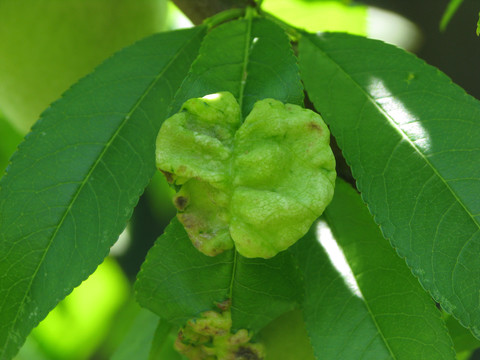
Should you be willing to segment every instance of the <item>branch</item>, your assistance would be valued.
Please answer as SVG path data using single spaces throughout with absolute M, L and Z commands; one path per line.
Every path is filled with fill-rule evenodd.
M 256 3 L 252 0 L 173 0 L 173 2 L 195 25 L 202 23 L 203 20 L 222 11 L 234 8 L 242 8 L 248 5 L 253 5 Z

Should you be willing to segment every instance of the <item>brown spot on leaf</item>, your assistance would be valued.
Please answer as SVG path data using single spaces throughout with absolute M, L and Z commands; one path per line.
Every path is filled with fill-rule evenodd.
M 321 134 L 323 133 L 323 130 L 316 122 L 312 121 L 308 123 L 308 127 L 310 130 L 317 131 Z
M 173 175 L 175 174 L 166 171 L 160 170 L 164 175 L 168 183 L 172 184 L 174 181 L 174 177 Z
M 186 207 L 188 204 L 188 198 L 184 196 L 179 196 L 174 199 L 174 204 L 178 210 L 183 211 Z
M 250 348 L 246 347 L 241 347 L 235 354 L 235 360 L 261 360 L 261 359 L 255 351 Z
M 231 299 L 227 299 L 221 302 L 215 304 L 219 309 L 223 311 L 227 311 L 230 308 L 231 304 Z

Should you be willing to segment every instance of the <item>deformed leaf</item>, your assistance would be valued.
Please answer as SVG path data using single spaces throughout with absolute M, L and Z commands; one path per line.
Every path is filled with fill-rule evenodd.
M 222 310 L 212 311 L 206 311 L 190 320 L 179 330 L 177 338 L 174 345 L 176 350 L 185 355 L 190 359 L 231 359 L 240 358 L 257 359 L 264 359 L 265 355 L 265 347 L 260 343 L 252 341 L 253 332 L 243 329 L 232 331 L 232 321 L 231 312 L 228 304 L 224 305 Z
M 242 125 L 240 108 L 233 95 L 227 91 L 202 98 L 190 99 L 184 104 L 181 111 L 164 122 L 157 138 L 157 166 L 173 184 L 182 186 L 173 200 L 179 211 L 178 218 L 185 228 L 194 245 L 206 255 L 214 256 L 234 246 L 242 256 L 269 258 L 288 248 L 306 233 L 312 224 L 321 214 L 332 198 L 335 179 L 335 160 L 329 145 L 330 138 L 328 129 L 319 115 L 296 105 L 282 103 L 271 98 L 257 101 Z
M 29 332 L 63 298 L 91 274 L 101 262 L 124 228 L 139 197 L 154 171 L 154 151 L 155 137 L 162 122 L 168 114 L 168 107 L 197 53 L 206 28 L 199 27 L 155 35 L 121 51 L 75 85 L 45 112 L 20 146 L 0 184 L 0 359 L 9 359 L 15 354 Z

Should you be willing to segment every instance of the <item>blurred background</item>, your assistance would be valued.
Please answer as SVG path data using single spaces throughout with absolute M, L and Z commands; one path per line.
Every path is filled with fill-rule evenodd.
M 11 155 L 43 111 L 76 81 L 90 72 L 105 59 L 121 48 L 153 33 L 192 25 L 171 2 L 164 0 L 0 0 L 0 176 L 4 173 Z M 172 193 L 161 175 L 157 173 L 142 197 L 127 228 L 112 249 L 111 254 L 93 275 L 57 306 L 32 333 L 16 359 L 127 359 L 140 358 L 140 351 L 148 351 L 159 319 L 154 315 L 137 307 L 133 297 L 133 283 L 148 250 L 175 213 L 170 200 Z M 450 0 L 366 0 L 362 2 L 313 0 L 264 0 L 264 9 L 294 25 L 312 31 L 343 31 L 385 40 L 413 52 L 430 64 L 436 66 L 474 97 L 480 98 L 480 74 L 477 67 L 480 62 L 480 38 L 475 34 L 480 5 L 478 1 L 464 0 L 445 30 L 440 31 L 440 22 Z M 448 321 L 460 359 L 480 359 L 474 352 L 480 345 L 454 321 Z M 158 359 L 176 360 L 182 358 L 166 348 L 157 350 Z M 174 337 L 170 336 L 167 342 L 172 343 Z

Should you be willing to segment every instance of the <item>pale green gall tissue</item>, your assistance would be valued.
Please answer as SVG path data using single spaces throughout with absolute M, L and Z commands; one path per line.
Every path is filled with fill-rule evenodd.
M 166 175 L 168 181 L 180 188 L 174 198 L 178 215 L 195 247 L 206 255 L 214 256 L 233 247 L 243 256 L 269 258 L 291 246 L 306 233 L 312 224 L 322 213 L 333 197 L 334 185 L 336 176 L 334 156 L 329 145 L 330 135 L 328 128 L 318 114 L 296 105 L 288 104 L 272 99 L 266 99 L 256 102 L 251 112 L 242 123 L 240 106 L 231 93 L 224 92 L 190 100 L 184 104 L 180 112 L 165 120 L 157 137 L 156 152 L 157 167 Z
M 244 329 L 237 330 L 236 332 L 232 332 L 232 321 L 230 308 L 222 312 L 212 311 L 203 312 L 199 317 L 189 320 L 184 327 L 179 330 L 178 336 L 174 344 L 174 348 L 190 360 L 213 360 L 217 359 L 228 360 L 244 359 L 261 360 L 265 358 L 265 347 L 260 343 L 251 341 L 253 334 Z

